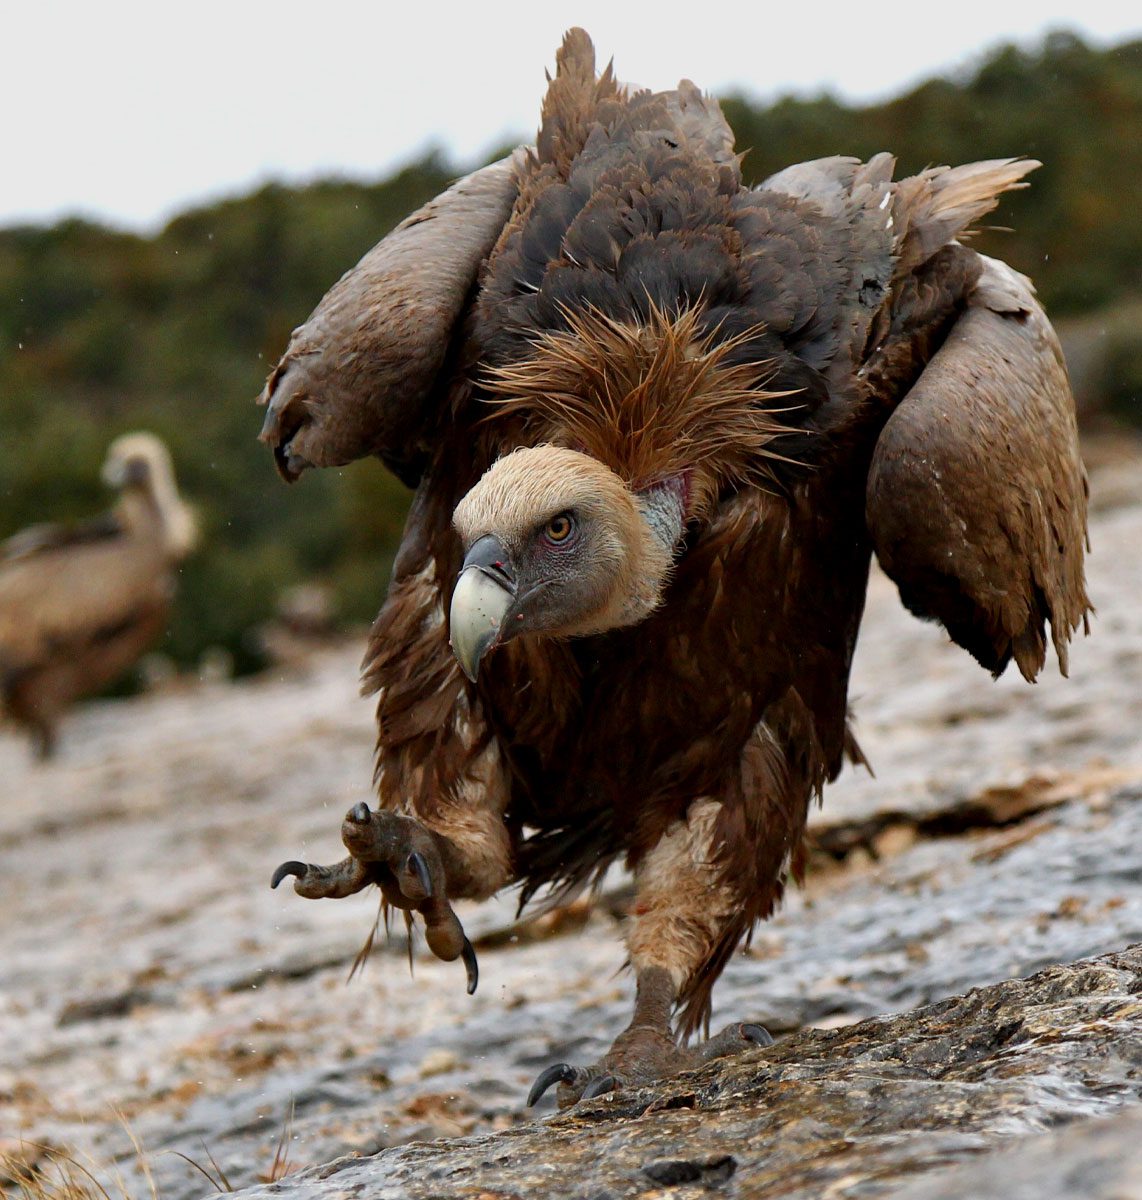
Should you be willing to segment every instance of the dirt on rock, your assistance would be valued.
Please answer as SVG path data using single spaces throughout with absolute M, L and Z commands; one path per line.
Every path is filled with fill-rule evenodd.
M 411 978 L 402 928 L 349 984 L 348 970 L 378 912 L 375 895 L 316 905 L 267 885 L 282 858 L 337 859 L 342 814 L 371 793 L 372 703 L 357 696 L 358 644 L 324 650 L 278 674 L 87 706 L 68 721 L 59 760 L 40 768 L 16 736 L 0 735 L 0 1149 L 34 1162 L 46 1144 L 120 1174 L 132 1196 L 150 1194 L 133 1139 L 141 1145 L 161 1200 L 189 1200 L 211 1190 L 190 1159 L 239 1188 L 287 1174 L 273 1189 L 291 1195 L 590 1195 L 911 1196 L 1007 1195 L 1057 1160 L 1062 1176 L 1118 1146 L 1124 1153 L 1090 1196 L 1135 1195 L 1142 1060 L 1142 963 L 1122 950 L 1142 936 L 1142 458 L 1121 446 L 1095 449 L 1089 586 L 1098 611 L 1092 636 L 1073 645 L 1069 680 L 1050 667 L 1034 688 L 1010 673 L 995 683 L 937 630 L 906 615 L 887 579 L 874 573 L 851 691 L 860 740 L 877 773 L 846 772 L 814 816 L 810 879 L 731 963 L 715 993 L 714 1023 L 758 1019 L 779 1036 L 777 1046 L 653 1091 L 594 1103 L 567 1117 L 522 1108 L 529 1082 L 550 1061 L 597 1056 L 629 1017 L 632 983 L 622 972 L 622 877 L 600 902 L 518 927 L 511 895 L 460 914 L 481 955 L 481 988 L 468 998 L 462 968 L 416 952 Z M 544 1158 L 564 1165 L 544 1176 L 511 1175 Z M 393 1149 L 439 1137 L 461 1141 Z

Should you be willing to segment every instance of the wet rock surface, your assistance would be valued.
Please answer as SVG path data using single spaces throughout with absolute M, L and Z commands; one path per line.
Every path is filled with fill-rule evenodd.
M 1039 685 L 991 680 L 936 630 L 906 616 L 886 579 L 874 576 L 852 689 L 860 738 L 878 774 L 847 773 L 812 819 L 816 849 L 807 884 L 731 963 L 715 994 L 714 1023 L 759 1019 L 780 1037 L 776 1046 L 652 1091 L 594 1103 L 540 1124 L 521 1105 L 532 1078 L 552 1060 L 594 1058 L 628 1019 L 632 985 L 621 972 L 621 879 L 612 900 L 515 927 L 512 897 L 460 913 L 481 955 L 481 990 L 467 997 L 462 968 L 417 954 L 410 980 L 402 929 L 348 986 L 346 974 L 377 913 L 374 896 L 315 904 L 267 886 L 282 858 L 336 859 L 341 815 L 370 792 L 372 704 L 356 697 L 357 646 L 323 651 L 281 676 L 87 707 L 69 721 L 59 762 L 36 769 L 18 738 L 0 735 L 0 1150 L 44 1142 L 117 1167 L 135 1195 L 148 1194 L 127 1129 L 143 1145 L 162 1200 L 189 1200 L 211 1189 L 182 1153 L 241 1187 L 269 1177 L 282 1134 L 291 1173 L 276 1191 L 375 1195 L 988 1195 L 972 1174 L 1012 1198 L 1020 1171 L 1081 1170 L 1115 1144 L 1122 1172 L 1090 1173 L 1104 1190 L 1034 1194 L 1133 1195 L 1142 1029 L 1138 952 L 1114 955 L 1142 937 L 1142 471 L 1120 456 L 1095 477 L 1090 586 L 1098 611 L 1094 637 L 1073 646 L 1069 681 L 1049 667 Z
M 899 1195 L 895 1183 L 1066 1119 L 1112 1113 L 1138 1101 L 1142 1087 L 1142 948 L 1050 969 L 1028 979 L 998 984 L 896 1018 L 877 1018 L 838 1031 L 804 1031 L 765 1051 L 756 1051 L 657 1087 L 577 1106 L 575 1113 L 505 1134 L 402 1148 L 371 1159 L 341 1159 L 274 1187 L 300 1200 L 367 1194 L 380 1200 L 460 1195 L 602 1197 L 652 1195 L 659 1186 L 746 1196 Z M 1104 1183 L 1116 1186 L 1127 1166 L 1142 1166 L 1142 1153 L 1128 1153 L 1125 1161 L 1104 1172 Z M 973 1192 L 919 1192 L 906 1194 L 993 1195 L 984 1178 Z M 1073 1195 L 1113 1197 L 1114 1191 L 1089 1189 Z

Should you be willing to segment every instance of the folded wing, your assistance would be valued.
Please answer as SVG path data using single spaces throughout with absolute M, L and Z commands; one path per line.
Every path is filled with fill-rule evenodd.
M 291 482 L 308 466 L 341 466 L 363 456 L 378 455 L 410 486 L 420 477 L 426 429 L 434 425 L 439 405 L 434 390 L 458 324 L 466 310 L 481 267 L 509 217 L 517 192 L 518 153 L 464 178 L 402 222 L 331 288 L 303 326 L 295 330 L 285 353 L 269 377 L 259 401 L 268 407 L 261 438 L 272 447 L 280 473 Z
M 983 270 L 965 308 L 943 344 L 887 422 L 876 447 L 867 487 L 867 522 L 880 563 L 898 586 L 903 603 L 917 616 L 941 621 L 953 639 L 996 675 L 1014 658 L 1024 677 L 1032 681 L 1045 662 L 1047 622 L 1063 673 L 1067 669 L 1067 642 L 1092 609 L 1084 585 L 1083 556 L 1086 538 L 1087 483 L 1078 448 L 1073 402 L 1060 346 L 1027 280 L 1000 262 L 982 257 Z

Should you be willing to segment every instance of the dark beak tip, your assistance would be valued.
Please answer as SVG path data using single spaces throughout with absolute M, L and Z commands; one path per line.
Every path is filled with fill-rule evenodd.
M 453 656 L 457 662 L 466 678 L 472 683 L 476 683 L 479 671 L 479 658 L 476 662 L 472 670 L 470 672 L 467 665 L 456 653 L 455 649 L 450 639 L 449 645 L 453 652 Z

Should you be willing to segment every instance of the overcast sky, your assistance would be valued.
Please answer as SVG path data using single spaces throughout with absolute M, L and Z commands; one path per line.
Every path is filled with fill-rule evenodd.
M 305 180 L 331 173 L 373 178 L 435 143 L 463 163 L 510 136 L 531 135 L 552 54 L 566 25 L 582 24 L 593 34 L 602 62 L 613 54 L 620 79 L 665 88 L 686 75 L 709 91 L 744 90 L 764 99 L 786 90 L 809 93 L 825 88 L 861 101 L 890 95 L 936 71 L 958 68 L 1001 39 L 1032 43 L 1045 29 L 1066 27 L 1104 45 L 1142 31 L 1142 14 L 1125 0 L 1005 0 L 894 4 L 750 1 L 672 4 L 664 0 L 582 0 L 578 3 L 387 0 L 281 0 L 272 4 L 199 0 L 177 5 L 158 0 L 26 0 L 5 5 L 0 32 L 0 224 L 80 213 L 129 228 L 148 229 L 191 203 L 240 192 L 268 179 Z

